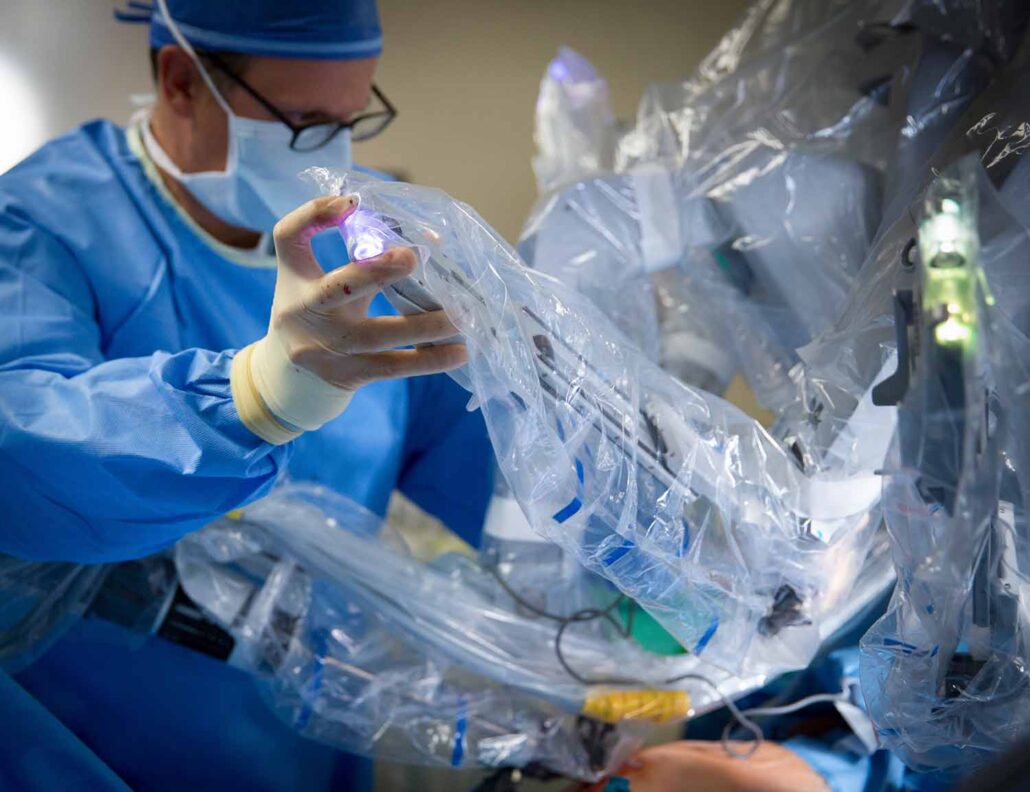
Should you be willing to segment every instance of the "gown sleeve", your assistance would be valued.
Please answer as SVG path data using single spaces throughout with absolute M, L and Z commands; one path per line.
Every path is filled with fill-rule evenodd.
M 220 515 L 265 493 L 286 463 L 290 446 L 272 447 L 248 431 L 238 417 L 230 394 L 229 371 L 233 352 L 194 349 L 135 358 L 105 359 L 91 286 L 71 251 L 56 237 L 15 212 L 0 213 L 0 551 L 28 559 L 100 562 L 140 557 L 155 552 Z

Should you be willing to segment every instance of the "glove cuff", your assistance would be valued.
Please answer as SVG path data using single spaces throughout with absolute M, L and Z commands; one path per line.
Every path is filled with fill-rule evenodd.
M 295 427 L 285 425 L 271 411 L 255 384 L 252 372 L 252 355 L 256 345 L 253 344 L 239 351 L 232 361 L 230 372 L 230 386 L 233 400 L 242 423 L 252 432 L 263 440 L 274 445 L 282 445 L 299 436 L 303 432 Z
M 353 395 L 353 391 L 341 389 L 328 383 L 312 372 L 290 360 L 282 338 L 277 334 L 271 333 L 252 345 L 249 368 L 254 387 L 270 413 L 282 427 L 289 431 L 298 433 L 317 429 L 346 409 Z

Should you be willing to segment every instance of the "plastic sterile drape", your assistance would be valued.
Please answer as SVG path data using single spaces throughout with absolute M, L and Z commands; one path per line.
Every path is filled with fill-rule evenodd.
M 859 414 L 854 399 L 894 366 L 881 353 L 895 345 L 893 294 L 908 285 L 923 187 L 965 152 L 976 149 L 998 188 L 977 180 L 969 204 L 982 194 L 983 272 L 996 293 L 978 316 L 978 363 L 950 383 L 925 358 L 919 360 L 919 376 L 900 408 L 900 436 L 887 459 L 884 501 L 900 582 L 888 614 L 865 639 L 863 690 L 885 743 L 918 769 L 962 769 L 976 764 L 1026 730 L 1026 550 L 1024 409 L 1028 378 L 1025 168 L 1018 157 L 1025 147 L 1025 55 L 1006 67 L 1023 41 L 1028 10 L 1017 2 L 789 3 L 757 3 L 747 21 L 708 58 L 692 82 L 650 90 L 636 126 L 620 140 L 614 164 L 589 170 L 566 150 L 540 146 L 556 190 L 542 197 L 519 246 L 530 263 L 596 299 L 644 351 L 659 348 L 663 367 L 688 382 L 719 391 L 735 364 L 779 419 L 773 430 L 807 466 L 833 467 L 841 462 L 839 434 Z M 536 130 L 579 123 L 570 106 L 542 100 L 565 95 L 551 84 L 576 82 L 578 74 L 552 67 L 543 81 Z M 801 77 L 790 69 L 806 61 L 822 65 Z M 874 80 L 867 71 L 892 63 L 891 74 Z M 956 408 L 952 388 L 975 395 Z
M 454 552 L 423 563 L 409 556 L 401 539 L 360 506 L 319 486 L 292 485 L 178 543 L 174 557 L 183 590 L 234 639 L 230 662 L 253 673 L 276 714 L 301 733 L 343 749 L 383 759 L 451 767 L 527 767 L 586 780 L 611 770 L 643 741 L 650 723 L 681 719 L 720 706 L 725 699 L 758 687 L 762 678 L 727 678 L 684 654 L 651 652 L 627 635 L 633 622 L 624 609 L 631 606 L 602 581 L 563 564 L 559 555 L 526 552 L 532 543 L 497 542 L 489 538 L 478 560 Z M 870 577 L 863 586 L 870 591 L 882 590 L 884 580 Z M 836 627 L 848 617 L 836 614 Z
M 752 688 L 773 674 L 807 664 L 825 637 L 886 583 L 884 545 L 872 540 L 886 510 L 902 584 L 875 640 L 876 666 L 866 685 L 887 743 L 911 746 L 915 762 L 946 765 L 933 747 L 956 730 L 934 729 L 939 689 L 919 684 L 913 665 L 934 643 L 917 630 L 946 631 L 973 606 L 960 596 L 969 564 L 931 581 L 913 559 L 949 559 L 972 547 L 992 570 L 1025 569 L 1026 431 L 998 435 L 997 478 L 1011 529 L 978 500 L 982 477 L 967 474 L 979 517 L 974 531 L 954 513 L 931 534 L 968 532 L 968 544 L 931 543 L 940 556 L 924 556 L 907 502 L 916 486 L 889 449 L 914 405 L 877 406 L 872 390 L 897 367 L 893 293 L 907 282 L 905 263 L 917 231 L 912 212 L 935 167 L 948 165 L 947 134 L 1018 46 L 1016 3 L 762 0 L 686 82 L 649 89 L 634 127 L 619 135 L 605 106 L 597 75 L 570 56 L 547 79 L 584 83 L 589 91 L 555 84 L 540 109 L 558 113 L 569 96 L 579 104 L 540 140 L 537 173 L 544 195 L 515 251 L 468 207 L 435 190 L 328 171 L 314 174 L 327 192 L 356 192 L 363 205 L 341 230 L 355 259 L 393 245 L 413 245 L 421 261 L 416 275 L 387 292 L 401 312 L 445 308 L 469 345 L 470 363 L 457 374 L 486 418 L 502 472 L 532 527 L 601 579 L 556 574 L 578 606 L 603 610 L 621 592 L 641 604 L 691 654 L 661 658 L 619 637 L 603 617 L 569 629 L 562 643 L 576 678 L 556 654 L 556 622 L 516 604 L 489 568 L 453 556 L 422 565 L 382 536 L 361 510 L 323 491 L 295 487 L 183 541 L 174 552 L 183 587 L 237 642 L 233 661 L 255 673 L 277 712 L 300 731 L 343 748 L 395 759 L 456 766 L 534 765 L 589 779 L 638 744 L 640 727 L 601 728 L 598 722 L 634 713 L 632 698 L 607 697 L 606 680 L 620 690 L 687 691 L 695 713 L 719 704 L 721 698 L 693 673 L 717 681 L 726 695 Z M 982 264 L 1001 310 L 989 315 L 989 361 L 1026 360 L 1026 304 L 997 272 L 1017 277 L 1022 225 L 983 243 L 1007 269 Z M 993 748 L 1002 733 L 986 719 L 998 688 L 1020 703 L 1020 639 L 1004 646 L 984 639 L 970 652 L 984 685 L 964 683 L 954 705 L 976 710 L 963 734 Z M 65 607 L 32 609 L 30 644 L 82 611 L 104 568 L 33 566 L 65 585 L 33 585 L 30 599 L 66 589 Z M 778 419 L 768 430 L 716 395 L 738 369 Z M 989 106 L 977 115 L 981 143 L 996 133 L 993 158 L 1015 160 L 1026 134 L 992 125 Z M 1026 365 L 992 367 L 1000 401 L 1026 400 Z M 1026 586 L 1020 572 L 980 576 L 994 602 L 1023 618 L 997 586 Z M 921 586 L 954 587 L 954 599 L 915 620 Z M 523 591 L 553 607 L 545 578 L 536 578 Z M 640 710 L 664 701 L 680 717 L 685 698 L 651 696 Z M 15 563 L 3 581 L 24 592 L 25 572 Z M 1019 410 L 1005 410 L 1006 427 L 1026 423 Z
M 518 249 L 531 266 L 554 275 L 591 297 L 639 347 L 686 381 L 719 392 L 738 367 L 765 406 L 778 411 L 809 398 L 793 377 L 814 378 L 804 368 L 804 346 L 832 328 L 853 291 L 875 239 L 916 196 L 935 147 L 1018 41 L 1012 3 L 981 4 L 979 14 L 969 3 L 768 1 L 756 3 L 740 27 L 728 34 L 689 81 L 651 86 L 641 103 L 636 124 L 618 139 L 613 165 L 585 173 L 597 157 L 598 111 L 582 114 L 583 96 L 596 106 L 605 100 L 599 81 L 566 52 L 560 53 L 543 81 L 537 115 L 537 140 L 550 141 L 559 129 L 575 128 L 564 148 L 542 144 L 536 165 L 554 175 L 543 186 L 565 185 L 542 196 L 525 229 Z M 880 365 L 871 358 L 851 389 L 841 413 L 846 416 Z M 816 440 L 815 457 L 828 441 Z
M 444 306 L 468 342 L 471 361 L 463 372 L 487 421 L 501 468 L 532 525 L 638 602 L 694 653 L 733 671 L 770 672 L 803 665 L 819 645 L 818 617 L 840 604 L 860 568 L 876 518 L 880 483 L 872 468 L 807 474 L 790 451 L 730 403 L 676 381 L 626 342 L 603 314 L 576 292 L 522 265 L 515 252 L 467 207 L 432 189 L 323 172 L 320 176 L 333 189 L 357 192 L 363 207 L 342 229 L 352 249 L 372 250 L 393 244 L 416 245 L 423 263 L 414 279 L 387 292 L 404 311 L 434 299 Z M 881 461 L 890 437 L 889 409 L 872 446 L 861 451 Z M 866 398 L 860 407 L 873 411 Z
M 909 316 L 910 380 L 900 404 L 898 436 L 885 479 L 884 508 L 900 579 L 887 613 L 863 638 L 862 685 L 866 700 L 885 742 L 911 766 L 923 770 L 966 770 L 984 763 L 1030 730 L 1030 548 L 1027 506 L 1030 488 L 1027 448 L 1030 395 L 1030 210 L 1022 177 L 1028 161 L 1022 158 L 1010 173 L 993 173 L 1002 186 L 997 190 L 974 156 L 944 174 L 928 193 L 919 232 L 920 266 L 928 270 L 917 287 Z M 968 241 L 932 246 L 942 205 L 968 227 Z

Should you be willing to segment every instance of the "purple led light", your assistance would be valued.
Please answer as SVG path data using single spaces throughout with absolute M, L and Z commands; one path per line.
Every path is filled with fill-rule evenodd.
M 365 233 L 357 237 L 353 244 L 352 255 L 354 259 L 359 261 L 374 257 L 381 254 L 384 249 L 384 242 L 371 233 Z
M 549 65 L 548 72 L 551 79 L 560 82 L 564 82 L 568 80 L 570 76 L 567 66 L 559 59 L 553 59 Z
M 600 80 L 591 63 L 573 50 L 566 47 L 561 47 L 557 57 L 552 60 L 548 67 L 548 74 L 551 79 L 563 83 L 590 83 Z
M 370 213 L 359 210 L 344 220 L 341 229 L 352 259 L 356 261 L 365 260 L 380 255 L 386 248 L 387 232 L 379 220 Z

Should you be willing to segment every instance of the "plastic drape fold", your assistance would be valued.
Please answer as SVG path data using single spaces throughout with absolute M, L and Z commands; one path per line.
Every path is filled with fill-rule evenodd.
M 416 275 L 386 291 L 403 312 L 443 305 L 467 341 L 471 361 L 459 378 L 468 382 L 487 421 L 500 467 L 533 527 L 638 602 L 689 650 L 734 672 L 767 673 L 804 665 L 819 645 L 818 619 L 841 603 L 861 566 L 877 516 L 880 483 L 871 462 L 885 455 L 893 411 L 864 418 L 882 428 L 870 436 L 859 466 L 831 472 L 805 473 L 792 452 L 734 406 L 709 393 L 683 385 L 645 357 L 587 299 L 557 281 L 525 267 L 515 252 L 470 209 L 436 190 L 323 171 L 316 174 L 328 191 L 355 191 L 362 208 L 340 228 L 350 249 L 370 252 L 392 245 L 414 245 L 422 261 Z M 872 415 L 868 397 L 859 406 Z
M 884 506 L 899 578 L 888 612 L 862 639 L 862 685 L 866 700 L 884 741 L 912 767 L 923 770 L 964 771 L 985 763 L 1030 730 L 1030 563 L 1027 434 L 1030 411 L 1030 304 L 1028 206 L 1019 180 L 1027 161 L 1023 158 L 997 191 L 974 156 L 949 169 L 930 187 L 923 202 L 919 232 L 919 274 L 911 290 L 902 292 L 909 315 L 900 320 L 908 337 L 907 388 L 900 403 L 899 432 L 885 481 Z
M 400 538 L 360 506 L 319 486 L 294 484 L 178 543 L 174 554 L 180 582 L 192 601 L 233 636 L 229 663 L 253 673 L 271 708 L 296 731 L 336 747 L 380 759 L 445 767 L 517 767 L 574 778 L 596 779 L 638 748 L 652 723 L 678 720 L 710 710 L 763 684 L 764 677 L 732 678 L 681 652 L 649 645 L 644 630 L 633 630 L 632 605 L 601 580 L 563 562 L 553 545 L 488 538 L 478 558 L 448 553 L 426 563 L 410 556 Z M 883 591 L 883 577 L 864 578 L 863 591 Z M 846 622 L 850 603 L 826 625 L 833 630 Z
M 185 591 L 236 640 L 230 662 L 253 672 L 275 713 L 302 734 L 346 750 L 382 759 L 448 767 L 535 767 L 573 778 L 591 779 L 613 768 L 641 743 L 648 722 L 682 718 L 690 713 L 691 699 L 683 685 L 662 691 L 647 686 L 649 680 L 659 684 L 680 661 L 648 654 L 633 642 L 613 634 L 607 621 L 586 620 L 569 630 L 556 654 L 557 624 L 514 602 L 501 574 L 461 554 L 446 554 L 427 564 L 409 556 L 402 541 L 360 506 L 319 486 L 292 485 L 178 543 L 175 562 Z M 564 662 L 583 678 L 600 679 L 639 674 L 640 683 L 632 690 L 582 682 L 567 671 Z M 577 595 L 600 610 L 613 600 L 613 592 L 603 587 Z M 547 586 L 515 585 L 535 600 L 563 582 L 552 575 Z M 702 703 L 712 696 L 708 689 L 699 690 Z
M 8 671 L 16 671 L 29 664 L 63 634 L 89 607 L 111 569 L 110 565 L 85 565 L 70 563 L 46 563 L 29 561 L 7 556 L 0 556 L 0 667 Z
M 977 14 L 967 3 L 819 2 L 768 0 L 756 3 L 740 26 L 728 34 L 689 81 L 652 86 L 642 100 L 636 123 L 618 138 L 614 167 L 584 174 L 575 155 L 542 147 L 538 155 L 565 173 L 539 201 L 525 228 L 518 248 L 528 263 L 590 296 L 636 344 L 687 382 L 719 393 L 738 368 L 763 404 L 778 413 L 805 399 L 819 373 L 806 371 L 804 349 L 831 330 L 844 311 L 876 239 L 915 198 L 925 178 L 927 160 L 1003 58 L 1011 55 L 1017 22 L 1012 3 L 983 4 Z M 589 156 L 587 120 L 570 99 L 559 105 L 554 68 L 543 81 L 537 116 L 538 141 L 573 126 L 565 145 L 581 143 Z M 864 392 L 875 371 L 849 387 Z M 570 92 L 578 83 L 567 75 Z

